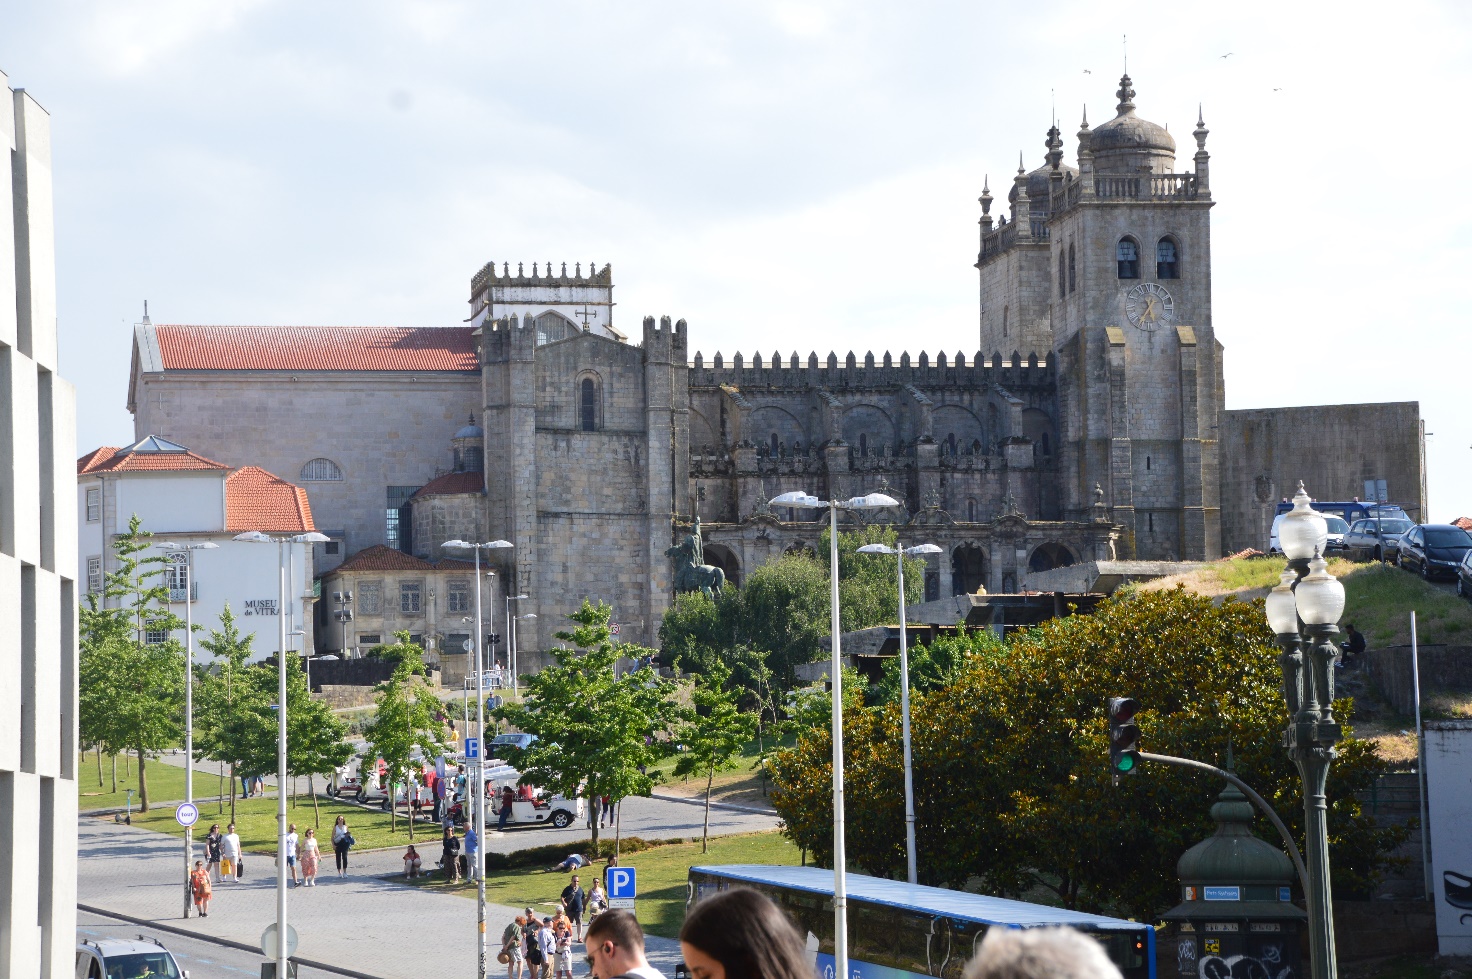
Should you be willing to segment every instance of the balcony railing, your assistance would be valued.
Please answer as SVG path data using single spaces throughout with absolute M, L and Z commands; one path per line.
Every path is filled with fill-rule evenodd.
M 193 582 L 187 589 L 182 587 L 175 587 L 171 586 L 169 589 L 169 603 L 178 603 L 187 601 L 195 603 L 198 599 L 198 591 L 197 582 Z
M 1095 179 L 1095 195 L 1101 199 L 1166 200 L 1194 199 L 1197 195 L 1195 173 L 1173 173 L 1154 175 L 1098 175 Z

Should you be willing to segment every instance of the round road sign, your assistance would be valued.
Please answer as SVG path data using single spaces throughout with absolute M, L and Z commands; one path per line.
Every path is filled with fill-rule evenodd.
M 262 954 L 269 958 L 274 959 L 277 954 L 277 924 L 271 923 L 264 931 L 261 938 L 261 944 Z M 294 955 L 298 945 L 298 936 L 294 926 L 287 924 L 287 957 Z
M 175 817 L 177 822 L 182 826 L 187 828 L 192 826 L 198 821 L 199 815 L 198 807 L 192 803 L 186 802 L 181 804 L 177 807 Z

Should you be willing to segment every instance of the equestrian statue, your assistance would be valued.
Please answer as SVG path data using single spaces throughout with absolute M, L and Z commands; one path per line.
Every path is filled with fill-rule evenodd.
M 697 514 L 691 533 L 679 544 L 667 549 L 665 555 L 674 559 L 675 567 L 674 586 L 677 593 L 701 591 L 708 597 L 714 597 L 714 593 L 721 590 L 725 582 L 725 573 L 720 567 L 699 563 L 703 558 L 703 544 L 699 518 Z

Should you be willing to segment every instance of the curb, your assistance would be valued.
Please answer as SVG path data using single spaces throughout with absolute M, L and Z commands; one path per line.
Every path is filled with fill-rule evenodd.
M 135 917 L 79 903 L 77 909 L 83 912 L 124 921 L 139 926 L 255 954 L 259 954 L 259 947 L 193 931 L 176 926 L 161 923 L 154 920 Z M 297 965 L 353 979 L 381 979 L 376 976 L 313 960 L 292 956 L 289 961 Z
M 721 809 L 753 814 L 773 816 L 780 816 L 775 810 L 752 807 L 729 803 L 717 802 L 710 802 L 711 809 Z M 671 801 L 694 805 L 704 808 L 704 800 L 652 792 L 650 797 L 666 801 Z

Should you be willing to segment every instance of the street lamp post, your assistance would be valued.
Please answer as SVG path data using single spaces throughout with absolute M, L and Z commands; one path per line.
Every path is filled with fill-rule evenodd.
M 1310 507 L 1311 500 L 1300 481 L 1293 506 L 1280 525 L 1279 538 L 1289 565 L 1266 600 L 1266 616 L 1281 648 L 1282 688 L 1290 716 L 1283 742 L 1299 770 L 1303 786 L 1305 817 L 1305 892 L 1309 920 L 1312 979 L 1333 979 L 1337 976 L 1328 847 L 1326 781 L 1342 731 L 1333 714 L 1335 645 L 1332 639 L 1345 604 L 1344 587 L 1326 571 L 1323 550 L 1328 535 L 1326 518 Z
M 515 545 L 505 540 L 477 543 L 456 539 L 443 543 L 442 548 L 471 549 L 474 553 L 476 586 L 474 619 L 476 656 L 475 670 L 477 691 L 477 724 L 480 747 L 475 767 L 476 777 L 473 796 L 477 839 L 475 870 L 477 885 L 477 966 L 476 979 L 485 979 L 487 974 L 486 909 L 484 866 L 486 844 L 485 835 L 485 797 L 484 762 L 486 751 L 485 737 L 483 681 L 484 673 L 480 571 L 479 557 L 481 550 L 509 549 Z
M 791 491 L 772 499 L 769 505 L 809 509 L 827 508 L 830 512 L 830 603 L 832 715 L 832 757 L 834 812 L 834 853 L 835 977 L 848 977 L 846 893 L 846 858 L 844 828 L 842 708 L 837 514 L 840 508 L 856 510 L 899 506 L 899 502 L 883 494 L 874 493 L 844 501 L 823 501 L 802 491 Z
M 192 704 L 193 674 L 192 617 L 192 602 L 194 587 L 192 560 L 193 550 L 217 549 L 219 544 L 209 541 L 183 545 L 167 542 L 154 545 L 162 549 L 185 552 L 185 579 L 183 589 L 183 599 L 185 606 L 186 644 L 185 725 L 185 802 L 193 805 L 192 778 L 193 757 Z M 184 827 L 184 847 L 185 881 L 183 917 L 188 919 L 191 904 L 190 881 L 193 860 L 192 853 L 192 825 Z
M 277 611 L 279 626 L 278 679 L 277 812 L 278 832 L 277 880 L 276 884 L 277 902 L 275 977 L 285 979 L 288 966 L 287 893 L 286 882 L 287 790 L 287 635 L 286 604 L 289 599 L 287 563 L 290 555 L 287 544 L 326 542 L 330 538 L 316 531 L 293 535 L 272 536 L 260 531 L 250 531 L 234 536 L 235 541 L 278 544 L 278 579 L 279 599 Z
M 342 658 L 346 660 L 351 658 L 348 646 L 348 623 L 352 621 L 354 616 L 351 606 L 353 602 L 353 593 L 349 591 L 339 591 L 334 594 L 334 602 L 337 607 L 334 615 L 341 624 L 342 642 Z
M 514 694 L 518 688 L 518 672 L 516 663 L 515 622 L 510 609 L 510 602 L 529 598 L 528 594 L 523 593 L 515 595 L 506 595 L 506 616 L 508 636 L 508 643 L 507 647 L 508 657 L 507 665 L 510 673 L 510 684 Z
M 907 646 L 906 603 L 903 569 L 904 558 L 941 553 L 943 548 L 932 544 L 921 544 L 906 549 L 898 542 L 894 549 L 879 543 L 861 546 L 858 553 L 893 554 L 897 556 L 897 566 L 900 642 L 902 729 L 906 833 L 907 870 L 908 880 L 912 885 L 918 883 L 917 874 L 915 811 L 914 807 Z

